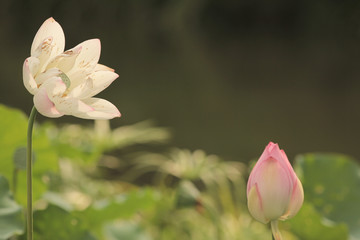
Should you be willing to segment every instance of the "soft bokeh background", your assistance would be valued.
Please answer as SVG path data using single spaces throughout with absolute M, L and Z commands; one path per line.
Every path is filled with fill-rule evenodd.
M 167 0 L 82 0 L 78 1 L 62 0 L 35 1 L 23 0 L 0 0 L 0 77 L 1 81 L 0 102 L 30 112 L 33 97 L 23 88 L 21 70 L 24 59 L 29 56 L 31 43 L 36 32 L 44 20 L 52 16 L 62 25 L 66 38 L 66 48 L 70 48 L 89 38 L 100 38 L 102 42 L 101 63 L 113 67 L 121 76 L 101 96 L 113 102 L 124 116 L 111 122 L 115 127 L 152 118 L 160 126 L 171 127 L 174 136 L 171 145 L 193 149 L 200 148 L 230 160 L 246 160 L 259 156 L 267 143 L 271 140 L 279 143 L 292 159 L 298 153 L 317 151 L 340 152 L 360 158 L 358 143 L 360 115 L 360 1 L 287 1 L 185 0 L 181 1 Z M 65 117 L 58 121 L 67 122 L 80 121 L 71 117 Z

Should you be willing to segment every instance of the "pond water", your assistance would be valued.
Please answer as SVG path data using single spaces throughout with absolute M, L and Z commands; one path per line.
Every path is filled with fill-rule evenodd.
M 62 25 L 67 40 L 66 47 L 70 48 L 84 40 L 97 37 L 102 40 L 102 54 L 100 62 L 115 69 L 120 76 L 109 88 L 99 95 L 113 102 L 123 114 L 122 118 L 111 121 L 114 127 L 149 119 L 154 120 L 158 126 L 169 127 L 173 133 L 172 146 L 194 149 L 203 149 L 208 153 L 218 154 L 229 160 L 247 161 L 260 155 L 269 141 L 278 142 L 286 151 L 291 159 L 298 153 L 317 151 L 345 153 L 360 158 L 358 138 L 360 131 L 360 94 L 360 59 L 359 18 L 351 19 L 356 11 L 347 6 L 332 11 L 339 13 L 343 10 L 349 11 L 347 16 L 332 14 L 329 9 L 322 12 L 328 21 L 319 17 L 320 9 L 309 2 L 306 8 L 279 2 L 275 10 L 264 5 L 247 6 L 226 1 L 217 5 L 213 2 L 189 1 L 176 5 L 170 1 L 131 2 L 99 4 L 95 1 L 83 8 L 77 3 L 70 9 L 67 2 L 57 5 L 53 0 L 43 6 L 40 16 L 24 7 L 16 9 L 18 2 L 3 1 L 4 7 L 0 16 L 0 41 L 2 53 L 0 57 L 0 77 L 3 83 L 0 89 L 0 102 L 30 112 L 32 99 L 23 86 L 21 73 L 22 63 L 29 53 L 33 37 L 40 25 L 47 17 L 52 16 Z M 79 120 L 66 116 L 58 122 L 74 122 Z

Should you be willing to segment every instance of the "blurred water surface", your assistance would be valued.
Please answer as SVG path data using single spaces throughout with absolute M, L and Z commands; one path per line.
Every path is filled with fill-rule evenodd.
M 52 16 L 62 25 L 66 38 L 66 48 L 70 48 L 89 38 L 100 38 L 102 42 L 101 62 L 115 69 L 120 76 L 101 96 L 113 102 L 124 116 L 111 122 L 115 127 L 148 119 L 156 120 L 157 125 L 170 127 L 174 135 L 171 145 L 193 149 L 201 149 L 223 156 L 227 159 L 246 161 L 259 155 L 270 140 L 277 142 L 285 149 L 291 159 L 298 153 L 314 151 L 341 152 L 360 158 L 358 137 L 360 132 L 360 111 L 358 105 L 360 101 L 360 3 L 353 1 L 287 1 L 185 0 L 181 1 L 165 0 L 102 0 L 81 1 L 59 0 L 40 1 L 16 0 L 1 0 L 0 5 L 0 76 L 2 83 L 0 90 L 0 102 L 29 112 L 32 105 L 32 97 L 23 86 L 21 69 L 24 59 L 29 56 L 32 39 L 44 20 Z M 67 122 L 80 121 L 71 117 L 65 117 L 58 121 Z

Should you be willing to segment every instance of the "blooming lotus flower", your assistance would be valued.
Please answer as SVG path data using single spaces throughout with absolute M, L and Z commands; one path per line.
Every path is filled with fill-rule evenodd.
M 120 113 L 116 107 L 108 101 L 103 99 L 92 97 L 106 88 L 118 77 L 114 70 L 98 63 L 100 56 L 101 45 L 99 39 L 93 39 L 85 41 L 73 48 L 64 52 L 65 43 L 65 39 L 63 31 L 61 27 L 53 18 L 48 18 L 42 25 L 36 34 L 31 47 L 31 56 L 26 59 L 23 65 L 23 79 L 25 87 L 30 93 L 34 95 L 34 104 L 38 112 L 47 117 L 56 118 L 65 115 L 72 115 L 76 117 L 87 119 L 111 119 L 115 117 L 120 117 Z
M 284 151 L 279 149 L 279 145 L 270 142 L 254 167 L 249 177 L 247 188 L 248 207 L 251 214 L 255 219 L 265 224 L 270 221 L 274 222 L 278 220 L 284 220 L 293 217 L 300 209 L 303 203 L 304 195 L 302 185 L 289 162 L 287 157 Z

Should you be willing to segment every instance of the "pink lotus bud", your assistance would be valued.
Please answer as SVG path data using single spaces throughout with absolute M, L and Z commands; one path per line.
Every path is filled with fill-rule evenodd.
M 296 175 L 284 151 L 279 148 L 278 144 L 270 142 L 266 148 L 250 174 L 247 186 L 247 191 L 248 207 L 251 214 L 255 219 L 265 224 L 270 221 L 283 220 L 293 217 L 300 209 L 303 202 L 304 196 L 302 184 Z

